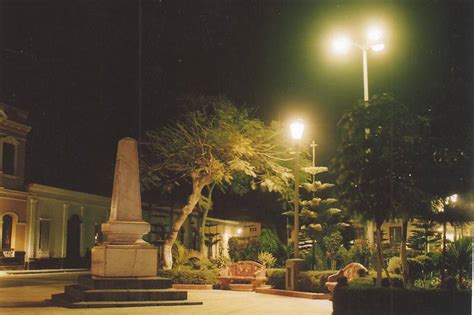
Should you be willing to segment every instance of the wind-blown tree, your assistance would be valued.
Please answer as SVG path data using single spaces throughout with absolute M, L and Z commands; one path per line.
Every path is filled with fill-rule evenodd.
M 174 221 L 164 243 L 164 269 L 171 269 L 172 265 L 171 249 L 182 225 L 202 199 L 210 203 L 212 195 L 203 195 L 204 188 L 214 185 L 229 186 L 237 175 L 244 175 L 250 178 L 249 183 L 253 189 L 259 188 L 284 194 L 293 176 L 287 168 L 280 163 L 289 159 L 287 145 L 281 140 L 287 138 L 283 136 L 281 125 L 275 122 L 269 125 L 249 117 L 247 111 L 237 108 L 228 99 L 221 97 L 201 97 L 189 100 L 195 109 L 187 112 L 174 123 L 156 130 L 148 131 L 143 161 L 143 181 L 147 187 L 151 186 L 170 191 L 175 187 L 187 183 L 192 187 L 187 201 Z
M 384 221 L 394 218 L 400 218 L 402 222 L 402 236 L 400 250 L 404 282 L 407 287 L 410 283 L 408 276 L 408 263 L 406 255 L 407 229 L 409 220 L 413 218 L 419 213 L 429 208 L 429 204 L 418 184 L 418 167 L 421 154 L 419 145 L 422 141 L 423 120 L 409 113 L 406 107 L 387 94 L 375 96 L 368 102 L 361 102 L 352 109 L 344 114 L 338 125 L 342 132 L 342 141 L 334 161 L 334 170 L 337 176 L 336 184 L 339 188 L 339 196 L 342 203 L 348 210 L 358 214 L 365 220 L 373 220 L 376 226 L 377 272 L 377 285 L 381 284 L 382 268 L 384 264 L 382 248 L 382 236 L 381 227 Z

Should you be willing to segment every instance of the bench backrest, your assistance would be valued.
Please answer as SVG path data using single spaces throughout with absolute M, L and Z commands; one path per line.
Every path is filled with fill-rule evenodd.
M 256 262 L 250 261 L 240 261 L 229 266 L 229 274 L 235 276 L 253 276 L 256 272 L 264 269 L 264 266 Z
M 351 263 L 344 267 L 343 271 L 343 275 L 349 280 L 351 280 L 359 276 L 359 270 L 363 270 L 364 272 L 368 272 L 368 271 L 362 264 L 358 263 Z
M 328 282 L 335 282 L 341 277 L 345 276 L 349 281 L 359 276 L 359 270 L 363 270 L 366 274 L 368 271 L 362 264 L 358 263 L 350 263 L 336 273 L 328 277 Z

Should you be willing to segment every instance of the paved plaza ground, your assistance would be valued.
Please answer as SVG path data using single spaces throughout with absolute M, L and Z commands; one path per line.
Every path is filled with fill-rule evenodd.
M 204 305 L 192 306 L 142 307 L 122 308 L 88 309 L 69 309 L 50 305 L 45 300 L 50 298 L 52 293 L 61 293 L 64 289 L 64 285 L 74 283 L 78 275 L 86 273 L 75 272 L 61 273 L 26 274 L 11 275 L 4 273 L 0 275 L 0 314 L 26 314 L 30 315 L 37 314 L 53 315 L 58 314 L 85 314 L 89 315 L 98 314 L 137 314 L 141 315 L 152 314 L 203 314 L 207 315 L 216 314 L 281 314 L 290 315 L 294 314 L 301 315 L 305 314 L 322 315 L 332 314 L 332 302 L 325 300 L 312 300 L 246 292 L 211 290 L 202 291 L 198 290 L 188 290 L 188 300 L 202 301 Z

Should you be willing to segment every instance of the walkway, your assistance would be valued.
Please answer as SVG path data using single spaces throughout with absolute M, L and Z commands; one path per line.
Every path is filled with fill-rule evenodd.
M 138 314 L 142 315 L 153 314 L 203 314 L 207 315 L 220 314 L 280 314 L 284 315 L 297 314 L 328 315 L 332 313 L 332 302 L 325 300 L 312 300 L 246 292 L 212 290 L 206 291 L 190 290 L 188 294 L 188 300 L 204 301 L 202 306 L 195 306 L 154 307 L 99 309 L 68 309 L 52 306 L 45 302 L 52 294 L 62 292 L 65 284 L 72 283 L 80 273 L 69 273 L 67 274 L 14 275 L 0 276 L 0 314 L 42 314 L 46 315 L 59 314 L 82 314 L 86 315 L 101 314 Z

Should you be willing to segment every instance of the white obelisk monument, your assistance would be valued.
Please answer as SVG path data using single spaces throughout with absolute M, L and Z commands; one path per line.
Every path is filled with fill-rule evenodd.
M 153 277 L 157 275 L 157 248 L 144 241 L 142 237 L 150 231 L 150 225 L 142 220 L 142 214 L 140 190 L 137 140 L 130 138 L 120 139 L 118 146 L 114 179 L 111 207 L 109 220 L 100 227 L 105 237 L 105 241 L 101 244 L 92 248 L 92 256 L 91 275 L 102 277 Z

